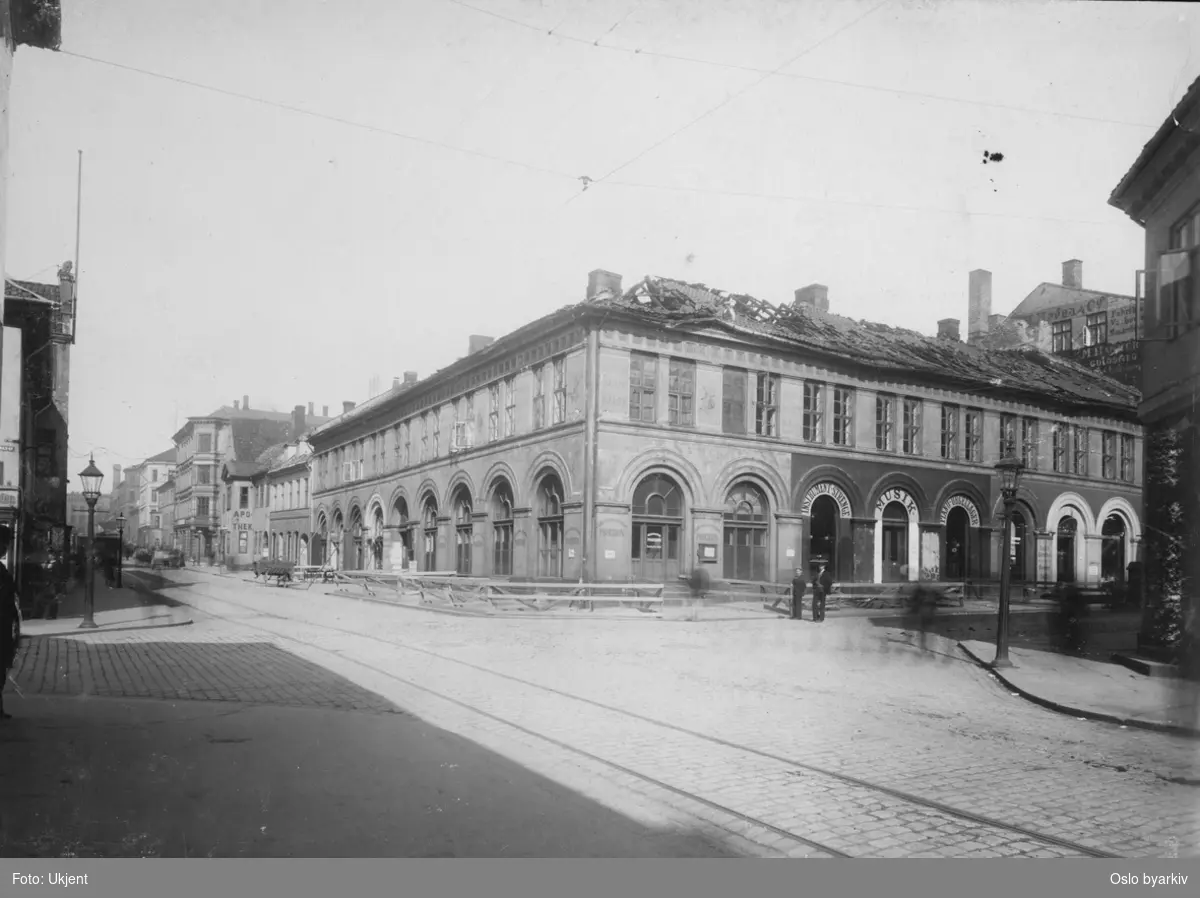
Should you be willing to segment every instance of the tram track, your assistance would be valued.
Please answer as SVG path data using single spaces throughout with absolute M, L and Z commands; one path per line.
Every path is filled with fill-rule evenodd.
M 179 597 L 175 598 L 199 611 L 355 665 L 468 712 L 732 818 L 832 857 L 877 857 L 878 841 L 865 838 L 890 819 L 916 820 L 927 835 L 914 843 L 914 854 L 927 843 L 930 851 L 941 838 L 962 840 L 959 830 L 971 836 L 961 857 L 1006 844 L 1018 846 L 1032 843 L 1054 849 L 1057 856 L 1120 857 L 1107 851 L 1024 826 L 962 809 L 910 792 L 725 739 L 436 652 L 410 642 L 274 613 L 207 591 L 195 583 L 185 585 L 204 599 L 249 613 L 256 618 L 281 621 L 422 656 L 426 661 L 419 673 L 437 679 L 434 667 L 447 665 L 502 680 L 531 694 L 523 701 L 514 701 L 509 713 L 483 706 L 505 703 L 484 687 L 476 699 L 459 697 L 335 649 L 236 617 L 226 617 Z M 815 820 L 845 820 L 832 845 L 811 833 L 796 832 L 809 822 L 802 813 L 783 814 L 766 797 L 739 811 L 719 789 L 706 788 L 707 796 L 690 787 L 687 770 L 675 770 L 672 783 L 657 771 L 648 772 L 639 751 L 659 751 L 669 768 L 672 749 L 685 754 L 688 740 L 704 742 L 706 750 L 689 754 L 707 757 L 706 772 L 754 768 L 785 795 L 798 791 L 797 806 L 811 812 Z M 558 721 L 571 716 L 583 704 L 610 718 L 607 727 L 598 726 L 598 732 L 617 730 L 628 735 L 628 745 L 610 744 L 607 758 L 552 733 Z M 529 715 L 531 706 L 548 718 L 537 725 L 522 723 L 518 718 Z M 865 831 L 864 844 L 853 844 L 858 830 Z M 826 823 L 817 827 L 827 834 L 837 828 Z M 639 741 L 637 727 L 645 730 Z

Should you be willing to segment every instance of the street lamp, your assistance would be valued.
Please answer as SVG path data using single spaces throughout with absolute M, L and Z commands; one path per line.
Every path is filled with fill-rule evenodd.
M 88 506 L 88 551 L 86 561 L 85 599 L 84 618 L 80 625 L 81 629 L 96 629 L 97 625 L 94 620 L 94 572 L 95 506 L 101 494 L 101 484 L 104 474 L 94 465 L 94 458 L 90 458 L 88 466 L 78 475 L 82 485 L 82 492 Z
M 122 588 L 122 574 L 124 550 L 124 543 L 123 534 L 126 521 L 125 515 L 122 512 L 118 514 L 117 520 L 119 531 L 119 547 L 117 573 L 117 587 Z
M 1009 606 L 1009 595 L 1011 575 L 1011 523 L 1015 501 L 1024 467 L 1023 462 L 1007 456 L 994 466 L 1000 474 L 1003 505 L 1003 531 L 999 609 L 996 642 L 996 655 L 992 667 L 1006 668 L 1012 666 L 1008 652 Z

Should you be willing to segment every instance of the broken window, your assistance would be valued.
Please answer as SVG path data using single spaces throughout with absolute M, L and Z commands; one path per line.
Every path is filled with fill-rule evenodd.
M 546 404 L 544 388 L 545 384 L 545 365 L 538 365 L 532 369 L 534 381 L 533 400 L 533 426 L 535 430 L 544 427 L 546 423 Z
M 1122 434 L 1120 438 L 1120 479 L 1125 482 L 1134 482 L 1134 438 L 1132 435 Z
M 756 435 L 774 437 L 778 436 L 778 407 L 779 375 L 759 371 L 756 375 Z
M 694 422 L 694 401 L 695 363 L 686 360 L 671 359 L 669 363 L 668 408 L 669 424 L 679 426 L 692 426 Z
M 724 368 L 723 375 L 722 411 L 723 432 L 733 434 L 746 434 L 747 372 L 740 369 Z
M 1036 471 L 1038 456 L 1038 422 L 1035 418 L 1024 417 L 1021 422 L 1022 432 L 1022 460 L 1027 469 Z
M 1002 414 L 1000 419 L 999 453 L 1000 459 L 1018 459 L 1017 451 L 1016 416 L 1009 414 Z
M 499 438 L 500 416 L 500 384 L 496 383 L 489 386 L 489 417 L 488 438 L 489 442 L 494 442 Z
M 630 359 L 630 397 L 629 416 L 631 421 L 639 421 L 645 423 L 654 423 L 656 419 L 656 402 L 657 356 L 640 353 L 632 353 Z
M 1077 426 L 1073 428 L 1074 448 L 1073 468 L 1072 473 L 1082 476 L 1087 476 L 1089 472 L 1089 443 L 1090 437 L 1088 428 Z
M 1116 433 L 1109 431 L 1102 431 L 1102 476 L 1106 479 L 1116 479 L 1117 474 L 1116 441 Z
M 958 454 L 960 419 L 960 409 L 957 405 L 943 404 L 941 408 L 941 437 L 940 454 L 943 459 L 952 460 L 957 460 Z
M 1096 346 L 1108 343 L 1108 329 L 1107 310 L 1086 315 L 1085 323 L 1085 346 Z
M 921 454 L 921 430 L 922 404 L 919 399 L 906 398 L 903 402 L 903 452 L 907 454 Z
M 505 403 L 505 414 L 503 436 L 508 437 L 514 436 L 516 431 L 515 425 L 516 405 L 515 377 L 508 377 L 503 383 L 503 392 Z
M 1068 434 L 1067 427 L 1061 423 L 1054 423 L 1052 429 L 1053 469 L 1055 473 L 1068 473 L 1067 456 L 1067 442 Z
M 803 389 L 802 432 L 803 440 L 809 442 L 823 442 L 824 434 L 823 419 L 824 397 L 824 385 L 817 382 L 805 381 Z
M 854 392 L 852 388 L 835 387 L 833 391 L 833 444 L 844 446 L 852 446 L 854 441 L 853 426 L 853 414 Z
M 894 451 L 895 447 L 894 434 L 894 397 L 880 393 L 876 398 L 876 448 L 880 451 Z
M 560 357 L 552 361 L 553 385 L 552 408 L 552 424 L 560 424 L 566 422 L 566 393 L 565 368 L 565 357 Z

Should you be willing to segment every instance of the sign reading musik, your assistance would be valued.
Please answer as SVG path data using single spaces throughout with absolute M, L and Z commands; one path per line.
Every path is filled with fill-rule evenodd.
M 828 482 L 821 482 L 810 488 L 805 494 L 802 500 L 799 513 L 803 516 L 810 516 L 812 512 L 813 501 L 822 496 L 830 496 L 837 504 L 841 517 L 847 519 L 852 517 L 851 506 L 849 499 L 843 490 L 835 484 Z
M 893 487 L 881 494 L 875 506 L 876 518 L 881 517 L 887 506 L 893 502 L 900 503 L 906 510 L 911 518 L 919 517 L 918 506 L 910 494 L 901 488 Z

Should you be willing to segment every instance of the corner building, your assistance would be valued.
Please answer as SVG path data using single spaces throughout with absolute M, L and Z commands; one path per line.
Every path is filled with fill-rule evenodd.
M 990 580 L 1000 572 L 1001 506 L 994 463 L 1006 454 L 1028 464 L 1013 523 L 1012 571 L 1020 582 L 1120 580 L 1138 555 L 1141 535 L 1141 429 L 1136 420 L 1137 391 L 1070 361 L 1032 350 L 990 350 L 829 314 L 826 288 L 813 284 L 782 307 L 673 280 L 648 278 L 622 294 L 619 276 L 598 270 L 589 277 L 588 297 L 497 340 L 423 381 L 398 385 L 312 431 L 315 558 L 352 569 L 413 564 L 420 570 L 500 577 L 671 583 L 701 564 L 721 579 L 782 582 L 813 562 L 829 562 L 839 582 L 865 584 L 917 580 Z

